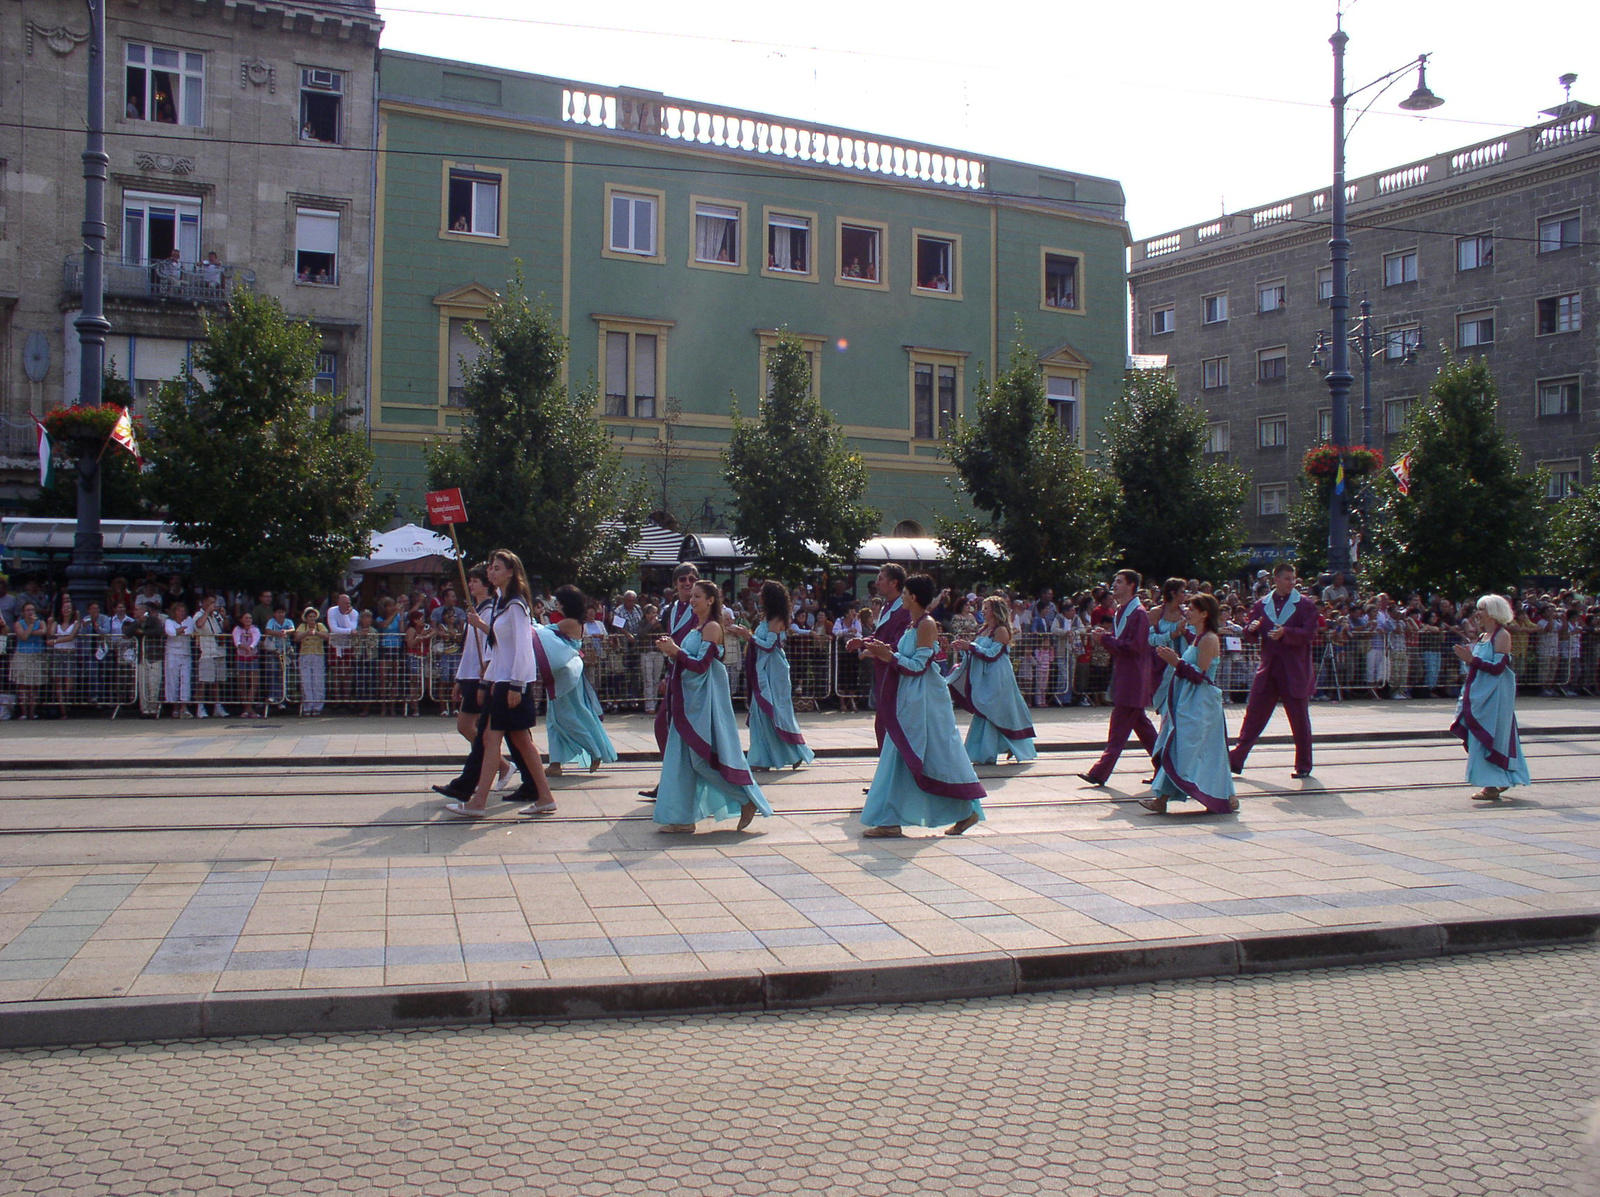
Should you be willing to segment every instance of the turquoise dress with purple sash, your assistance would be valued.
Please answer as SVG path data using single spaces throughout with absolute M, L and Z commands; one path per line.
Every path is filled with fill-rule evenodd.
M 955 705 L 973 715 L 965 741 L 965 752 L 973 764 L 995 764 L 1001 751 L 1021 761 L 1036 760 L 1035 732 L 1028 709 L 1019 688 L 1006 646 L 986 634 L 972 641 L 972 648 L 946 680 Z
M 1531 784 L 1531 777 L 1522 750 L 1514 709 L 1516 678 L 1509 655 L 1495 651 L 1490 640 L 1481 640 L 1473 645 L 1471 661 L 1467 663 L 1467 677 L 1458 700 L 1456 715 L 1450 730 L 1461 739 L 1468 752 L 1467 779 L 1470 784 L 1499 789 Z
M 790 669 L 784 646 L 786 634 L 774 633 L 765 621 L 753 629 L 749 650 L 745 653 L 745 671 L 749 704 L 747 722 L 750 734 L 749 765 L 757 769 L 774 769 L 811 763 L 815 757 L 801 733 L 794 711 Z
M 985 818 L 980 801 L 986 794 L 974 771 L 957 730 L 947 679 L 932 666 L 934 647 L 919 648 L 914 624 L 901 635 L 894 658 L 885 665 L 878 712 L 886 730 L 879 761 L 860 819 L 868 827 L 906 825 L 930 827 L 956 823 L 971 814 Z
M 581 643 L 570 640 L 553 627 L 535 626 L 533 643 L 540 684 L 547 695 L 547 727 L 550 761 L 587 770 L 593 761 L 614 762 L 619 757 L 603 725 L 604 712 L 597 695 L 585 672 L 581 652 Z
M 671 680 L 671 718 L 652 818 L 659 824 L 689 825 L 706 818 L 723 819 L 739 816 L 746 802 L 753 802 L 762 815 L 772 815 L 772 809 L 749 773 L 731 703 L 731 692 L 721 646 L 706 641 L 697 627 L 685 636 Z
M 1235 792 L 1228 756 L 1227 732 L 1221 693 L 1214 681 L 1223 655 L 1219 652 L 1203 673 L 1197 666 L 1199 646 L 1197 641 L 1184 647 L 1179 665 L 1168 668 L 1167 697 L 1161 712 L 1163 719 L 1154 754 L 1159 768 L 1151 786 L 1157 796 L 1198 801 L 1214 812 L 1226 811 Z

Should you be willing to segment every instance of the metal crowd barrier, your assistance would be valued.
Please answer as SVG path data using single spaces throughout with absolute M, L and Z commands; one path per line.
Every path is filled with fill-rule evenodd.
M 81 631 L 53 643 L 34 637 L 24 644 L 13 634 L 0 635 L 0 708 L 7 718 L 38 715 L 52 711 L 64 718 L 69 708 L 108 709 L 114 715 L 135 701 L 137 645 L 132 637 L 92 631 Z

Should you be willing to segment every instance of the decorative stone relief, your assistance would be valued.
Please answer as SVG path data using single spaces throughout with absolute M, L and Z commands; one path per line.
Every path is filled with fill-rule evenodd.
M 241 88 L 251 85 L 258 87 L 266 85 L 272 95 L 276 93 L 276 71 L 274 66 L 259 58 L 242 60 L 240 69 Z
M 142 170 L 166 173 L 183 176 L 193 173 L 196 164 L 192 157 L 148 152 L 142 152 L 135 156 L 135 164 Z
M 88 40 L 89 35 L 87 31 L 81 34 L 74 32 L 64 25 L 49 29 L 30 20 L 26 24 L 26 52 L 29 56 L 33 55 L 35 36 L 42 37 L 49 48 L 56 54 L 63 57 L 71 53 L 76 46 Z

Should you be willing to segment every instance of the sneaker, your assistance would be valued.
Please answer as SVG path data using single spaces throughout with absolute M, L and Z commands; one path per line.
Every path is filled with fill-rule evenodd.
M 196 707 L 195 716 L 197 718 L 208 718 L 208 713 L 203 704 Z
M 654 701 L 647 701 L 644 707 L 645 714 L 655 713 L 658 704 Z
M 214 704 L 212 708 L 213 715 L 220 717 L 228 717 L 228 711 L 220 704 Z

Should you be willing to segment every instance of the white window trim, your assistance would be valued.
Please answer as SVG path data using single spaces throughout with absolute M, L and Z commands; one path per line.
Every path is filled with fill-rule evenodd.
M 664 190 L 609 182 L 604 185 L 601 257 L 613 260 L 662 265 L 666 263 L 665 245 L 666 239 L 666 194 Z M 613 249 L 613 200 L 614 196 L 624 196 L 634 199 L 654 200 L 653 224 L 654 252 L 649 254 Z
M 963 241 L 962 234 L 923 228 L 913 228 L 911 232 L 911 265 L 910 292 L 918 297 L 942 300 L 961 300 L 964 296 L 965 272 Z M 951 242 L 953 279 L 949 291 L 921 287 L 917 276 L 918 264 L 918 242 L 924 238 Z
M 1583 237 L 1581 209 L 1574 209 L 1536 218 L 1535 226 L 1537 254 L 1559 253 L 1569 249 L 1581 247 Z M 1561 245 L 1548 249 L 1544 247 L 1543 227 L 1548 223 L 1563 223 L 1575 219 L 1578 223 L 1578 235 L 1573 245 Z
M 1150 309 L 1151 331 L 1151 336 L 1168 335 L 1176 331 L 1176 307 L 1173 303 L 1160 306 Z M 1168 318 L 1168 327 L 1160 331 L 1155 328 L 1155 316 L 1165 314 Z
M 1225 323 L 1229 321 L 1231 314 L 1228 290 L 1223 290 L 1201 296 L 1202 306 L 1202 326 Z M 1213 320 L 1207 318 L 1207 304 L 1209 300 L 1222 299 L 1222 310 L 1224 314 L 1220 318 Z
M 509 184 L 508 171 L 505 167 L 485 166 L 470 162 L 445 160 L 441 164 L 441 181 L 439 237 L 443 240 L 480 244 L 509 245 L 507 226 L 509 210 Z M 482 233 L 454 231 L 450 230 L 449 207 L 449 191 L 452 171 L 488 176 L 499 176 L 498 213 L 498 234 L 492 235 Z
M 1414 246 L 1389 252 L 1382 256 L 1382 274 L 1384 287 L 1394 287 L 1414 284 L 1420 282 L 1420 255 L 1418 247 Z M 1388 265 L 1391 260 L 1402 259 L 1410 256 L 1413 266 L 1413 278 L 1403 278 L 1391 284 L 1389 277 Z
M 1287 413 L 1276 413 L 1257 417 L 1257 438 L 1256 447 L 1257 451 L 1286 449 L 1288 442 L 1288 424 Z M 1269 445 L 1263 443 L 1262 432 L 1267 425 L 1282 423 L 1284 436 L 1282 442 Z
M 1578 290 L 1543 296 L 1535 300 L 1534 327 L 1536 337 L 1547 337 L 1562 336 L 1581 331 L 1583 327 L 1582 290 Z M 1578 303 L 1578 319 L 1576 324 L 1566 329 L 1557 328 L 1547 332 L 1541 331 L 1539 327 L 1539 309 L 1541 304 L 1553 301 L 1557 303 L 1557 311 L 1559 320 L 1559 301 L 1567 298 L 1576 299 Z
M 1257 517 L 1275 518 L 1286 516 L 1289 510 L 1287 482 L 1259 483 L 1257 489 L 1258 500 L 1257 505 Z M 1263 509 L 1265 497 L 1268 491 L 1281 492 L 1281 498 L 1278 504 L 1278 510 L 1269 512 Z
M 1287 281 L 1284 277 L 1260 281 L 1256 284 L 1257 306 L 1257 313 L 1262 315 L 1279 313 L 1287 310 L 1288 292 Z M 1269 289 L 1276 289 L 1279 293 L 1279 302 L 1274 308 L 1262 308 L 1261 303 L 1262 292 Z
M 689 268 L 729 274 L 749 274 L 749 219 L 747 202 L 696 194 L 689 197 L 688 214 L 688 251 L 686 264 Z M 698 258 L 698 221 L 702 206 L 731 210 L 737 213 L 738 228 L 736 237 L 738 262 L 728 263 Z
M 836 216 L 835 221 L 835 260 L 832 280 L 836 286 L 848 288 L 886 292 L 890 290 L 889 273 L 890 225 L 886 222 L 858 217 Z M 847 265 L 843 243 L 845 227 L 875 231 L 878 235 L 878 277 L 876 281 L 860 277 L 847 277 L 842 273 Z
M 1540 377 L 1535 380 L 1535 395 L 1534 414 L 1536 419 L 1564 419 L 1575 418 L 1583 412 L 1583 391 L 1581 374 L 1573 373 Z M 1572 409 L 1564 412 L 1545 413 L 1542 409 L 1542 392 L 1546 386 L 1571 384 L 1576 389 L 1575 404 Z

